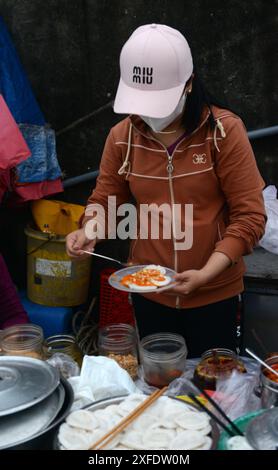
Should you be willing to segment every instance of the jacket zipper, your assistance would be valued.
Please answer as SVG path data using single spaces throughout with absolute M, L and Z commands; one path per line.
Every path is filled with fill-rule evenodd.
M 152 137 L 151 139 L 161 145 L 164 149 L 166 153 L 168 161 L 166 169 L 167 169 L 169 185 L 172 210 L 172 235 L 173 239 L 174 261 L 174 269 L 176 273 L 178 270 L 178 259 L 177 252 L 175 248 L 176 237 L 175 214 L 175 199 L 174 194 L 172 174 L 174 169 L 173 163 L 173 159 L 174 155 L 180 144 L 182 144 L 186 138 L 185 136 L 178 144 L 171 155 L 169 153 L 167 147 L 163 143 L 156 139 Z M 180 296 L 176 296 L 176 309 L 180 308 Z
M 167 148 L 163 143 L 156 139 L 152 137 L 151 139 L 158 143 L 161 147 L 162 146 L 166 153 L 168 161 L 167 164 L 168 179 L 169 183 L 170 195 L 172 210 L 172 235 L 173 239 L 174 259 L 174 269 L 176 273 L 178 269 L 178 265 L 177 252 L 175 249 L 176 234 L 175 219 L 175 214 L 174 216 L 175 209 L 175 205 L 174 207 L 175 202 L 173 186 L 172 175 L 174 168 L 172 161 L 176 149 L 174 151 L 172 155 L 169 155 Z M 178 295 L 176 298 L 176 308 L 179 308 L 180 302 L 180 298 Z M 186 137 L 179 142 L 179 143 L 176 148 L 182 143 Z
M 178 267 L 177 250 L 175 249 L 176 235 L 176 228 L 175 223 L 176 219 L 175 214 L 175 202 L 173 186 L 173 182 L 172 175 L 174 168 L 172 160 L 173 161 L 174 152 L 170 156 L 166 148 L 166 150 L 168 159 L 167 169 L 169 180 L 170 193 L 172 210 L 172 231 L 174 247 L 174 269 L 176 273 L 178 269 Z M 176 298 L 176 308 L 180 308 L 180 298 L 178 295 Z
M 176 234 L 175 217 L 175 210 L 174 206 L 175 202 L 173 186 L 173 182 L 172 175 L 174 169 L 173 162 L 173 158 L 175 153 L 179 146 L 183 143 L 186 138 L 186 136 L 180 141 L 176 147 L 171 155 L 169 155 L 167 148 L 163 143 L 153 137 L 148 136 L 144 134 L 133 124 L 133 126 L 139 133 L 145 137 L 158 143 L 165 151 L 168 159 L 167 168 L 169 184 L 172 210 L 172 234 L 173 238 L 174 260 L 174 269 L 176 273 L 178 269 L 178 259 L 177 252 L 175 249 Z M 210 113 L 209 112 L 206 117 L 201 124 L 193 133 L 195 133 L 204 125 L 207 120 Z M 180 308 L 180 296 L 176 296 L 176 308 Z
M 158 140 L 154 138 L 151 139 L 155 141 L 162 146 L 166 153 L 168 161 L 167 165 L 168 179 L 169 181 L 170 195 L 172 210 L 172 234 L 173 238 L 174 258 L 174 269 L 177 273 L 177 254 L 175 248 L 175 229 L 173 213 L 174 211 L 174 195 L 172 179 L 172 175 L 174 168 L 172 161 L 173 159 L 174 153 L 174 151 L 172 155 L 169 155 L 167 148 L 163 143 Z M 184 139 L 182 139 L 181 143 Z

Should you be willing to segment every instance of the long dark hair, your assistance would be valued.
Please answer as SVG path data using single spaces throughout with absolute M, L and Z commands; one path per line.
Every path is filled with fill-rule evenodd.
M 225 104 L 220 102 L 209 93 L 204 86 L 202 82 L 199 78 L 197 73 L 195 71 L 192 81 L 192 89 L 191 93 L 187 95 L 187 99 L 185 108 L 182 120 L 183 125 L 188 134 L 192 133 L 200 124 L 201 119 L 201 115 L 205 106 L 206 106 L 210 109 L 211 113 L 209 117 L 209 124 L 212 130 L 216 126 L 215 118 L 211 109 L 212 105 L 227 109 L 227 108 L 234 112 L 232 109 Z M 187 86 L 191 80 L 189 79 L 186 85 Z

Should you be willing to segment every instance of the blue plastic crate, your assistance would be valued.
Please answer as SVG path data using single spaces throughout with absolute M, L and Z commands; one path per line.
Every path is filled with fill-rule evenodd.
M 43 330 L 45 339 L 46 338 L 53 335 L 59 334 L 70 333 L 72 330 L 72 323 L 73 307 L 50 307 L 37 304 L 33 302 L 28 299 L 25 291 L 20 293 L 20 298 L 23 305 L 28 315 L 30 322 L 39 325 Z

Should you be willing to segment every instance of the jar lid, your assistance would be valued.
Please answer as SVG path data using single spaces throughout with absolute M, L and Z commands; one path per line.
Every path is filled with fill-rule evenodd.
M 60 380 L 58 370 L 46 362 L 36 359 L 28 357 L 10 356 L 0 356 L 0 417 L 8 415 L 28 408 L 41 401 L 52 393 L 58 385 Z
M 273 408 L 268 410 L 251 420 L 246 429 L 246 437 L 248 441 L 253 448 L 257 450 L 278 450 L 278 408 Z

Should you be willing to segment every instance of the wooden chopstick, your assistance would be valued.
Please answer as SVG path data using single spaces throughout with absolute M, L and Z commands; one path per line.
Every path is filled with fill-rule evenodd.
M 189 393 L 188 396 L 199 406 L 215 421 L 232 437 L 236 434 L 232 431 L 209 409 L 192 393 Z
M 94 449 L 100 450 L 104 448 L 107 444 L 113 440 L 115 436 L 121 432 L 132 422 L 140 415 L 153 403 L 165 392 L 168 387 L 167 385 L 161 389 L 154 392 L 143 402 L 139 405 L 127 416 L 122 420 L 113 428 L 91 446 L 88 450 L 96 450 Z
M 236 425 L 227 415 L 217 403 L 211 398 L 207 392 L 199 387 L 197 387 L 200 391 L 203 394 L 210 404 L 212 404 L 215 409 L 219 412 L 222 417 L 224 417 L 229 424 L 237 435 L 245 436 L 244 435 L 244 434 Z

